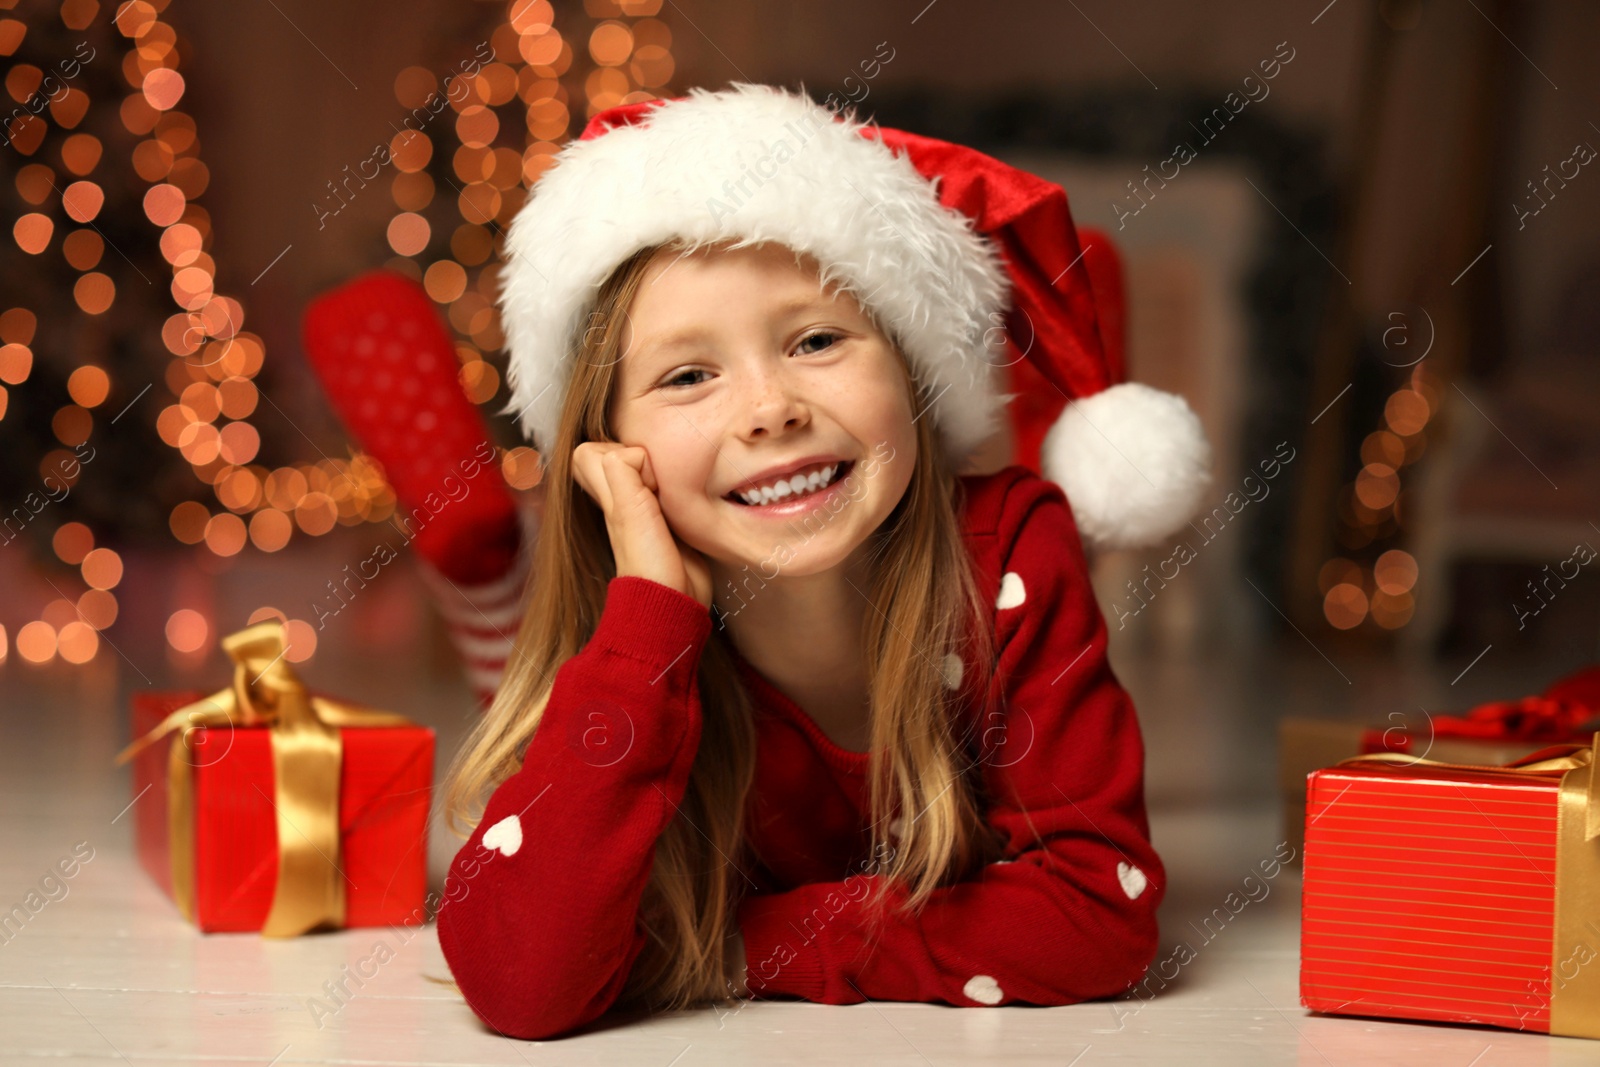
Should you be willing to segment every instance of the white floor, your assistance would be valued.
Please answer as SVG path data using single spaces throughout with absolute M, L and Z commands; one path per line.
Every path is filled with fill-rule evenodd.
M 555 1042 L 522 1043 L 488 1033 L 453 992 L 433 981 L 449 976 L 430 926 L 403 945 L 387 930 L 353 930 L 274 943 L 249 935 L 199 935 L 185 923 L 132 859 L 128 778 L 110 759 L 126 738 L 126 694 L 146 679 L 206 684 L 223 676 L 214 662 L 200 681 L 163 662 L 159 646 L 133 638 L 85 671 L 0 664 L 0 911 L 11 909 L 79 842 L 88 842 L 95 856 L 15 938 L 0 941 L 0 1064 L 197 1063 L 554 1064 L 825 1063 L 1066 1065 L 1103 1063 L 1460 1065 L 1595 1063 L 1600 1043 L 1486 1029 L 1313 1015 L 1299 1006 L 1297 989 L 1298 873 L 1288 869 L 1208 944 L 1188 926 L 1217 907 L 1281 841 L 1273 784 L 1276 717 L 1287 711 L 1382 713 L 1420 703 L 1440 710 L 1541 687 L 1554 667 L 1484 660 L 1455 688 L 1449 681 L 1464 664 L 1406 669 L 1334 652 L 1339 668 L 1303 644 L 1251 662 L 1210 656 L 1192 665 L 1118 662 L 1146 726 L 1155 837 L 1172 883 L 1163 911 L 1163 945 L 1187 938 L 1199 952 L 1160 996 L 1059 1008 L 963 1008 L 897 1003 L 831 1007 L 792 1002 L 747 1002 L 740 1010 L 615 1021 Z M 303 672 L 322 688 L 404 711 L 439 728 L 441 753 L 450 751 L 469 712 L 462 682 L 425 655 L 362 657 L 330 643 Z M 388 939 L 395 956 L 335 1015 L 312 1010 L 324 984 L 372 954 L 377 940 Z M 437 880 L 454 842 L 436 832 L 431 863 Z

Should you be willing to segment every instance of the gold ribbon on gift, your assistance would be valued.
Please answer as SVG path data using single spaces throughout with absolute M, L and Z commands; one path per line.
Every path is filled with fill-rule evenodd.
M 1435 761 L 1392 752 L 1366 754 L 1341 761 L 1337 767 L 1416 765 L 1433 769 L 1454 769 L 1518 778 L 1539 776 L 1559 778 L 1556 884 L 1551 955 L 1550 1034 L 1600 1039 L 1600 919 L 1600 759 L 1600 733 L 1594 734 L 1589 744 L 1552 745 L 1505 765 L 1470 765 Z
M 295 937 L 323 923 L 343 926 L 346 912 L 345 875 L 340 866 L 339 790 L 342 755 L 341 727 L 414 725 L 405 716 L 368 709 L 310 694 L 285 659 L 283 623 L 270 619 L 224 637 L 221 645 L 235 664 L 231 686 L 172 712 L 161 723 L 126 747 L 115 759 L 119 766 L 173 732 L 183 731 L 170 747 L 168 762 L 168 812 L 172 882 L 175 901 L 186 918 L 195 922 L 193 751 L 197 732 L 216 727 L 267 727 L 274 767 L 274 796 L 267 798 L 275 808 L 278 849 L 278 874 L 272 905 L 260 933 L 273 937 Z

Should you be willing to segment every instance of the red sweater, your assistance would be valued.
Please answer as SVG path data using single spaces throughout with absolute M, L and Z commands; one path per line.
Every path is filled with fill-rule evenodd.
M 1061 488 L 1018 465 L 991 475 L 965 477 L 964 537 L 993 615 L 999 659 L 988 694 L 977 694 L 973 672 L 946 669 L 968 706 L 991 709 L 973 731 L 993 804 L 985 819 L 1003 834 L 1008 859 L 986 866 L 979 877 L 937 890 L 920 914 L 870 925 L 857 903 L 877 881 L 864 814 L 867 757 L 835 746 L 808 715 L 736 655 L 756 708 L 758 747 L 751 841 L 770 864 L 748 872 L 755 883 L 738 909 L 752 997 L 793 996 L 832 1005 L 874 1000 L 925 1001 L 964 1006 L 1018 1003 L 1060 1005 L 1121 994 L 1141 978 L 1155 954 L 1165 870 L 1151 845 L 1143 794 L 1143 744 L 1133 705 L 1107 663 L 1107 631 L 1070 510 Z M 493 792 L 479 825 L 453 862 L 437 920 L 440 946 L 469 1005 L 493 1029 L 522 1038 L 552 1037 L 596 1019 L 614 1003 L 646 939 L 635 920 L 658 841 L 684 795 L 702 729 L 696 670 L 713 618 L 697 600 L 646 578 L 617 577 L 591 641 L 557 671 L 551 700 L 519 771 Z

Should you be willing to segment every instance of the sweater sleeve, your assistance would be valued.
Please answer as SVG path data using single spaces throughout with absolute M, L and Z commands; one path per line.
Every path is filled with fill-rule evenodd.
M 984 818 L 1002 834 L 1006 857 L 967 881 L 940 888 L 915 915 L 868 915 L 862 902 L 885 874 L 869 873 L 744 898 L 738 912 L 752 997 L 786 994 L 833 1005 L 878 1000 L 941 1002 L 961 1006 L 1019 1003 L 1061 1005 L 1120 994 L 1140 979 L 1157 952 L 1156 911 L 1164 892 L 1165 871 L 1150 842 L 1143 792 L 1143 745 L 1134 707 L 1106 660 L 1107 631 L 1071 512 L 1060 487 L 1035 476 L 1015 483 L 1006 494 L 998 532 L 1001 577 L 995 609 L 998 660 L 982 726 L 982 772 L 993 800 Z
M 609 581 L 605 606 L 590 642 L 558 668 L 543 719 L 528 743 L 522 767 L 493 791 L 480 822 L 451 864 L 437 915 L 440 947 L 467 1002 L 484 1022 L 503 1034 L 532 1039 L 551 1037 L 596 1019 L 614 1003 L 646 939 L 636 919 L 659 836 L 670 823 L 684 795 L 702 731 L 696 671 L 711 627 L 710 611 L 695 599 L 649 579 L 623 575 Z

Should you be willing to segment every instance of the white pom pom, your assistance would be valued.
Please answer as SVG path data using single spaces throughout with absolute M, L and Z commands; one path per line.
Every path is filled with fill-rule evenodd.
M 1128 381 L 1069 404 L 1043 439 L 1041 459 L 1042 475 L 1063 487 L 1084 543 L 1098 549 L 1134 548 L 1154 544 L 1181 528 L 1194 514 L 1210 481 L 1211 450 L 1199 419 L 1181 396 Z

